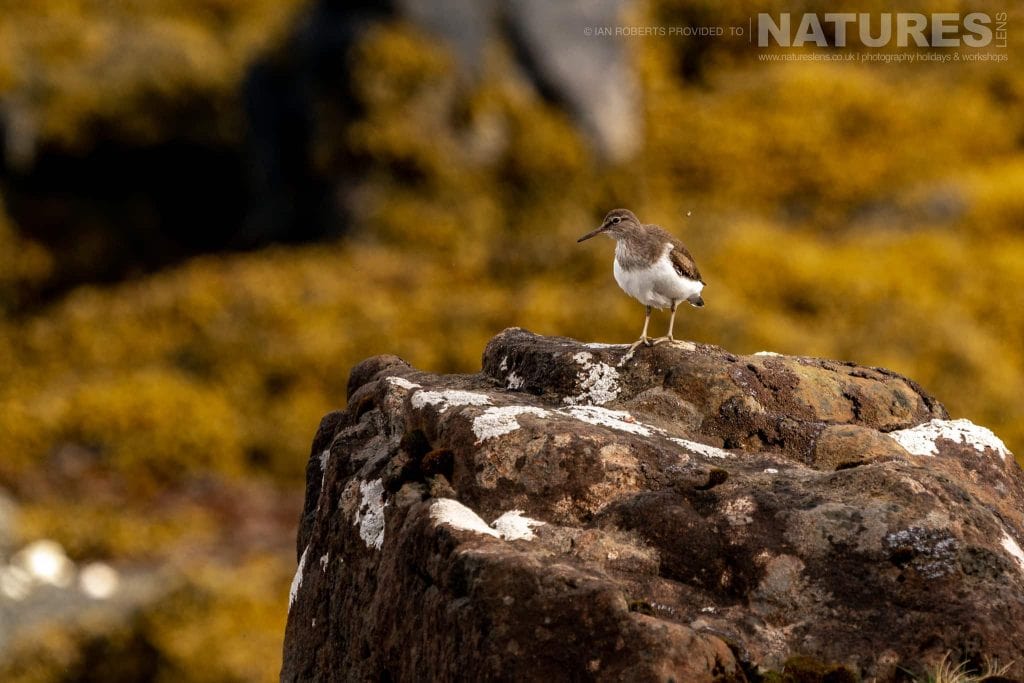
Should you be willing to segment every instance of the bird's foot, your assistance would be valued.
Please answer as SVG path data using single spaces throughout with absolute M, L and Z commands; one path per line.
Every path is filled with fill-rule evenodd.
M 639 339 L 630 346 L 628 353 L 631 354 L 641 345 L 648 346 L 652 346 L 653 340 L 645 336 Z
M 668 335 L 651 340 L 651 345 L 657 345 L 666 342 L 675 342 L 674 337 L 670 335 Z

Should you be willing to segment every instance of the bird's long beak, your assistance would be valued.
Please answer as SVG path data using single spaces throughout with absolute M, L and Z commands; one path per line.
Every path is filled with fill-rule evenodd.
M 577 240 L 578 243 L 584 241 L 593 237 L 608 229 L 610 224 L 605 223 L 596 229 L 588 233 Z

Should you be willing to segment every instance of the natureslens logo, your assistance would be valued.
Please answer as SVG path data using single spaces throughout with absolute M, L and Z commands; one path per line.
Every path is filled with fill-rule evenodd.
M 921 13 L 899 12 L 874 15 L 867 13 L 807 13 L 794 15 L 789 13 L 775 15 L 760 13 L 757 17 L 757 43 L 759 47 L 799 47 L 803 46 L 846 47 L 849 40 L 857 40 L 862 46 L 871 48 L 898 47 L 952 48 L 959 47 L 984 48 L 988 47 L 1005 48 L 1007 39 L 1007 13 L 1000 12 L 993 15 L 983 12 L 961 13 L 933 13 L 929 15 Z

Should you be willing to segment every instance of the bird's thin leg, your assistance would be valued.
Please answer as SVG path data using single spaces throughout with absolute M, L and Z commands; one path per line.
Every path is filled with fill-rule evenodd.
M 674 341 L 673 332 L 674 324 L 674 320 L 677 308 L 677 301 L 673 300 L 671 306 L 671 312 L 667 336 L 656 339 L 653 343 L 656 344 L 667 341 Z
M 641 335 L 640 339 L 632 344 L 627 355 L 631 354 L 641 343 L 650 347 L 651 343 L 647 335 L 650 319 L 652 308 L 648 305 L 646 308 L 646 313 L 644 326 Z

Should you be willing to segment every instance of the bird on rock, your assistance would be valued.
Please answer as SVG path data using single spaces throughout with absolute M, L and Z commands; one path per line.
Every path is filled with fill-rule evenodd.
M 620 208 L 609 212 L 600 226 L 577 240 L 581 242 L 602 233 L 617 241 L 613 269 L 614 278 L 622 290 L 646 306 L 646 316 L 640 339 L 631 346 L 631 351 L 641 344 L 649 346 L 666 341 L 673 341 L 674 320 L 678 304 L 684 301 L 695 307 L 702 307 L 704 303 L 701 293 L 705 285 L 694 259 L 680 240 L 656 225 L 644 224 L 629 210 Z M 652 308 L 672 309 L 667 335 L 653 340 L 647 336 Z

